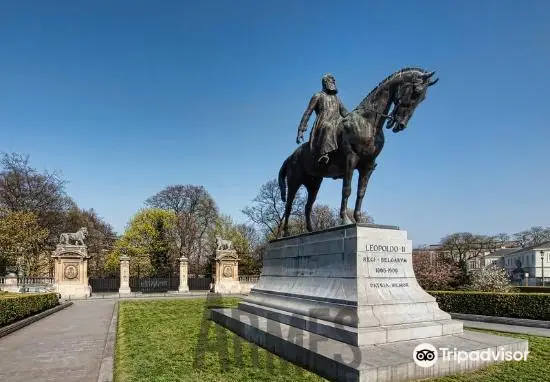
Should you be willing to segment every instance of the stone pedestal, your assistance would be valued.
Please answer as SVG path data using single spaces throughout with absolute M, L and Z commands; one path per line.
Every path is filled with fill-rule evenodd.
M 447 347 L 470 352 L 503 346 L 515 350 L 527 350 L 527 342 L 503 337 L 473 335 L 463 331 L 462 323 L 451 319 L 450 315 L 439 308 L 434 297 L 425 292 L 417 282 L 412 265 L 412 243 L 405 232 L 396 227 L 359 224 L 271 241 L 264 256 L 262 273 L 258 282 L 237 309 L 213 309 L 212 320 L 234 331 L 241 336 L 331 380 L 382 381 L 405 380 L 435 376 L 473 369 L 486 365 L 487 361 L 457 363 L 450 360 L 425 368 L 416 365 L 413 358 L 413 348 L 422 343 L 430 343 L 437 347 Z
M 89 258 L 86 245 L 80 245 L 58 244 L 52 255 L 54 259 L 55 291 L 60 294 L 62 298 L 88 298 L 91 294 L 91 289 L 88 283 L 87 267 Z
M 240 286 L 238 274 L 238 256 L 236 250 L 216 250 L 215 266 L 213 292 L 223 294 L 240 294 Z
M 0 290 L 8 292 L 16 293 L 19 292 L 18 283 L 18 278 L 16 274 L 12 272 L 9 272 L 4 278 L 4 284 L 0 285 Z
M 188 281 L 188 259 L 184 256 L 182 256 L 179 260 L 179 270 L 180 272 L 178 293 L 185 293 L 189 292 Z
M 124 255 L 120 257 L 120 281 L 119 294 L 130 294 L 131 290 L 129 285 L 129 281 L 130 275 L 129 277 L 130 270 L 129 265 L 130 261 L 130 257 L 125 255 Z

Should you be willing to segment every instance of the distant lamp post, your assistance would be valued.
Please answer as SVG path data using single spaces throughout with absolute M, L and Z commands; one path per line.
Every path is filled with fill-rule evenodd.
M 541 250 L 540 252 L 541 256 L 541 261 L 542 271 L 541 276 L 542 274 L 542 285 L 544 288 L 544 281 L 545 283 L 544 278 L 544 251 Z

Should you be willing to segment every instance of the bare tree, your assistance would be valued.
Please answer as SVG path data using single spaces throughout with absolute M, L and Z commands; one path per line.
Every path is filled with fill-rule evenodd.
M 212 229 L 215 224 L 218 213 L 218 209 L 214 200 L 203 186 L 189 185 L 172 185 L 165 188 L 158 193 L 146 200 L 145 204 L 150 207 L 158 208 L 173 211 L 177 217 L 176 227 L 177 237 L 177 246 L 179 250 L 179 256 L 184 255 L 190 259 L 192 272 L 198 273 L 209 255 L 209 251 L 207 234 L 209 229 Z
M 275 237 L 279 237 L 281 233 L 282 225 L 284 214 L 285 204 L 282 200 L 277 180 L 272 179 L 261 186 L 259 193 L 253 200 L 253 205 L 245 207 L 242 212 L 268 236 Z M 301 192 L 298 192 L 294 201 L 290 216 L 296 218 L 300 218 L 304 215 L 305 199 Z
M 330 208 L 328 205 L 320 204 L 313 205 L 311 217 L 312 221 L 312 227 L 315 231 L 322 230 L 337 226 L 339 223 L 339 217 L 335 209 Z
M 314 231 L 335 227 L 341 224 L 339 214 L 339 208 L 331 208 L 327 205 L 322 204 L 318 204 L 313 206 L 312 213 L 312 223 Z M 360 220 L 356 223 L 374 223 L 374 219 L 371 216 L 364 212 L 362 212 L 360 216 Z M 353 216 L 353 209 L 348 209 L 347 212 L 348 216 Z
M 546 241 L 550 241 L 550 228 L 544 228 L 540 226 L 535 226 L 527 230 L 517 233 L 513 235 L 515 240 L 517 241 L 520 246 L 525 247 L 535 245 L 537 245 Z
M 493 237 L 482 235 L 478 235 L 467 232 L 457 232 L 444 237 L 441 241 L 441 250 L 453 259 L 461 269 L 465 279 L 467 276 L 467 261 L 476 258 L 485 252 L 495 250 L 495 241 Z
M 41 173 L 30 166 L 28 155 L 2 153 L 0 157 L 0 207 L 12 212 L 31 212 L 35 214 L 39 225 L 48 228 L 50 234 L 49 239 L 50 243 L 54 243 L 62 229 L 66 212 L 77 205 L 66 195 L 65 188 L 66 182 L 57 173 L 46 171 Z
M 363 211 L 360 215 L 359 221 L 356 222 L 358 223 L 367 223 L 371 224 L 374 223 L 374 218 Z M 353 216 L 354 210 L 350 208 L 348 208 L 346 212 L 347 215 L 351 217 Z M 339 214 L 339 210 L 337 208 L 336 212 Z
M 112 226 L 101 218 L 94 209 L 85 210 L 75 207 L 68 211 L 64 223 L 63 232 L 75 232 L 81 227 L 86 227 L 88 231 L 88 235 L 86 239 L 86 244 L 91 257 L 89 264 L 88 272 L 91 277 L 99 277 L 104 275 L 104 269 L 106 258 L 106 254 L 112 249 L 117 237 Z

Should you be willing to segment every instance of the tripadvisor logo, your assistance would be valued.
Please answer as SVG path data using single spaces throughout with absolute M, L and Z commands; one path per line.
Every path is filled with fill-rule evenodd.
M 419 366 L 424 368 L 433 366 L 437 362 L 438 356 L 438 352 L 436 348 L 432 345 L 428 343 L 423 343 L 415 347 L 413 354 L 413 359 L 415 363 Z
M 482 350 L 464 351 L 457 350 L 457 348 L 452 349 L 443 347 L 437 349 L 432 345 L 428 343 L 422 343 L 413 350 L 413 361 L 419 366 L 425 368 L 433 366 L 439 359 L 446 361 L 456 361 L 458 364 L 471 361 L 481 361 L 485 362 L 490 361 L 526 361 L 529 351 L 505 351 L 492 348 Z

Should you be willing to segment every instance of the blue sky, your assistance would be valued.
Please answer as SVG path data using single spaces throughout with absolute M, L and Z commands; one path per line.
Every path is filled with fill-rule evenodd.
M 404 66 L 417 66 L 436 71 L 440 78 L 403 133 L 387 135 L 387 141 L 369 185 L 363 206 L 377 223 L 398 225 L 408 231 L 414 245 L 435 242 L 448 233 L 459 231 L 483 233 L 516 232 L 534 225 L 550 226 L 549 127 L 550 51 L 550 3 L 543 1 L 422 1 L 406 2 L 262 1 L 29 1 L 0 2 L 0 151 L 28 153 L 35 168 L 58 170 L 70 181 L 66 189 L 82 208 L 93 208 L 120 232 L 145 199 L 170 184 L 203 184 L 216 200 L 221 211 L 243 222 L 242 208 L 249 204 L 265 181 L 276 176 L 282 161 L 294 150 L 297 125 L 311 95 L 320 89 L 320 77 L 327 71 L 335 75 L 343 102 L 352 110 L 381 79 Z M 340 199 L 341 181 L 326 179 L 317 201 L 337 207 Z

